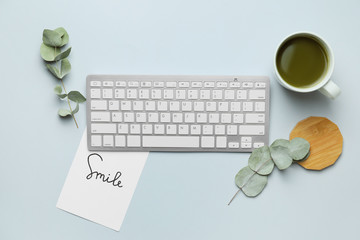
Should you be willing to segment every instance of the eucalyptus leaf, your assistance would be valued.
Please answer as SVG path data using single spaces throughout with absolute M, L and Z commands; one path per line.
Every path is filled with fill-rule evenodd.
M 72 112 L 72 114 L 74 114 L 78 112 L 79 110 L 79 104 L 77 101 L 76 106 L 76 107 Z
M 290 156 L 291 156 L 293 160 L 297 161 L 302 160 L 307 156 L 310 150 L 310 143 L 306 140 L 302 138 L 296 137 L 290 141 L 289 148 Z
M 290 153 L 288 147 L 290 143 L 288 140 L 283 139 L 279 139 L 275 141 L 274 141 L 272 145 L 270 146 L 270 150 L 271 156 L 275 164 L 278 168 L 279 170 L 283 170 L 288 168 L 292 163 L 292 158 L 290 155 Z
M 80 92 L 76 91 L 70 91 L 68 94 L 68 98 L 73 101 L 79 103 L 85 102 L 86 100 L 86 99 Z
M 69 59 L 64 58 L 66 59 L 61 60 L 61 78 L 62 78 L 68 74 L 71 70 L 71 65 L 69 61 L 67 60 Z
M 252 170 L 261 175 L 269 175 L 272 171 L 274 167 L 274 163 L 272 160 L 269 148 L 268 146 L 264 146 L 254 150 L 250 156 L 249 160 L 248 161 L 248 165 Z
M 63 93 L 65 94 L 62 94 L 62 87 L 59 85 L 57 85 L 54 89 L 55 94 L 60 98 L 62 99 L 68 96 L 66 95 L 68 94 Z
M 70 111 L 67 109 L 59 109 L 58 111 L 58 115 L 62 117 L 72 116 L 70 115 L 72 115 Z
M 59 69 L 58 69 L 50 64 L 46 64 L 46 66 L 51 73 L 56 77 L 59 79 L 62 79 Z
M 62 87 L 60 85 L 56 85 L 54 89 L 55 94 L 57 94 L 58 95 L 62 93 Z
M 59 53 L 55 58 L 54 60 L 57 61 L 68 57 L 71 51 L 71 47 L 69 48 L 63 52 Z
M 62 27 L 60 27 L 54 30 L 54 31 L 60 34 L 61 36 L 62 42 L 60 46 L 61 47 L 65 45 L 69 42 L 69 36 L 65 29 Z
M 42 36 L 43 43 L 47 45 L 47 46 L 56 47 L 60 47 L 62 43 L 62 35 L 59 33 L 53 30 L 45 29 L 43 32 L 43 38 Z
M 61 49 L 48 46 L 43 43 L 42 42 L 40 49 L 40 54 L 43 59 L 48 62 L 50 62 L 55 61 L 55 57 L 60 54 L 60 50 Z
M 267 183 L 267 176 L 263 176 L 258 174 L 252 170 L 251 171 L 250 167 L 247 166 L 245 167 L 239 171 L 235 177 L 235 182 L 238 187 L 243 191 L 246 196 L 250 197 L 254 197 L 261 193 Z

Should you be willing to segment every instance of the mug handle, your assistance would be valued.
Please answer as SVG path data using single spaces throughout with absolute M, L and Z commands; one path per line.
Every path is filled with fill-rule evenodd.
M 338 96 L 340 95 L 341 91 L 339 87 L 333 82 L 331 80 L 327 82 L 323 87 L 319 89 L 320 92 L 326 96 L 332 99 L 334 99 Z

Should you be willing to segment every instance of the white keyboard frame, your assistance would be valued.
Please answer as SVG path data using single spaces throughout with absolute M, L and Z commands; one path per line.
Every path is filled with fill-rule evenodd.
M 254 148 L 254 143 L 262 143 L 268 146 L 269 138 L 269 124 L 270 120 L 269 116 L 270 108 L 270 82 L 268 77 L 264 76 L 205 76 L 197 75 L 193 76 L 187 75 L 88 75 L 86 83 L 87 99 L 87 131 L 88 149 L 91 151 L 158 151 L 197 152 L 252 152 Z M 237 90 L 242 89 L 247 87 L 242 83 L 253 83 L 255 90 L 255 84 L 265 83 L 265 108 L 265 112 L 260 112 L 265 114 L 265 123 L 260 125 L 265 125 L 265 131 L 264 135 L 224 135 L 228 137 L 227 144 L 230 142 L 239 142 L 239 148 L 231 148 L 228 146 L 225 148 L 203 148 L 200 146 L 199 148 L 173 147 L 119 147 L 91 146 L 91 135 L 97 135 L 91 132 L 91 111 L 90 82 L 93 81 L 114 81 L 114 90 L 116 87 L 115 81 L 137 81 L 140 83 L 138 89 L 141 89 L 141 82 L 152 82 L 156 81 L 167 82 L 195 82 L 199 81 L 208 82 L 221 82 L 225 81 L 232 82 L 241 82 L 241 88 L 227 88 Z M 251 137 L 252 140 L 251 147 L 242 148 L 242 139 L 246 139 L 246 137 Z M 246 101 L 253 102 L 257 102 L 258 100 L 247 99 Z M 194 136 L 192 135 L 181 135 L 177 134 L 177 136 Z M 105 87 L 101 83 L 101 89 L 110 87 Z M 225 101 L 223 100 L 216 100 L 212 99 L 211 101 Z M 194 102 L 196 100 L 182 100 L 185 101 L 190 101 Z M 108 100 L 116 100 L 114 97 Z M 155 133 L 147 136 L 155 136 Z M 204 86 L 199 90 L 206 89 Z M 182 89 L 177 87 L 171 89 Z M 241 107 L 241 113 L 244 113 L 242 109 Z M 205 135 L 199 134 L 200 137 Z M 144 98 L 140 100 L 146 101 Z M 114 136 L 117 134 L 109 134 Z M 140 134 L 142 137 L 146 135 Z M 215 147 L 216 145 L 216 138 L 215 140 Z M 245 123 L 241 125 L 247 125 Z

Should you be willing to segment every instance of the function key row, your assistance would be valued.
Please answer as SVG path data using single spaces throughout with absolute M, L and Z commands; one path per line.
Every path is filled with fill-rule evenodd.
M 239 87 L 246 88 L 266 88 L 266 82 L 244 82 L 241 84 L 240 82 L 216 81 L 209 82 L 205 81 L 206 82 L 198 81 L 182 81 L 178 82 L 174 81 L 169 81 L 165 82 L 157 81 L 152 82 L 150 81 L 141 81 L 143 82 L 135 81 L 90 81 L 90 87 L 101 87 L 99 86 L 107 87 L 146 87 L 158 87 L 177 88 L 175 87 L 184 88 L 190 88 L 188 87 L 197 88 L 216 88 L 214 87 L 221 88 L 241 88 Z

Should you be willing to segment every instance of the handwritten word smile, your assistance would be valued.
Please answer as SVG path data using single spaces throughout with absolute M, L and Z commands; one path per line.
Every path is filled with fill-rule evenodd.
M 113 178 L 111 178 L 111 175 L 113 174 L 107 173 L 109 174 L 98 172 L 99 171 L 94 171 L 91 166 L 90 159 L 91 156 L 95 156 L 92 158 L 100 159 L 103 163 L 103 159 L 99 154 L 95 153 L 93 153 L 88 156 L 87 160 L 90 172 L 85 178 L 89 180 L 93 178 L 101 180 L 102 182 L 111 184 L 116 187 L 120 187 L 119 188 L 123 187 L 121 184 L 121 180 L 119 180 L 122 174 L 120 171 L 117 171 Z M 97 155 L 98 158 L 96 158 Z

